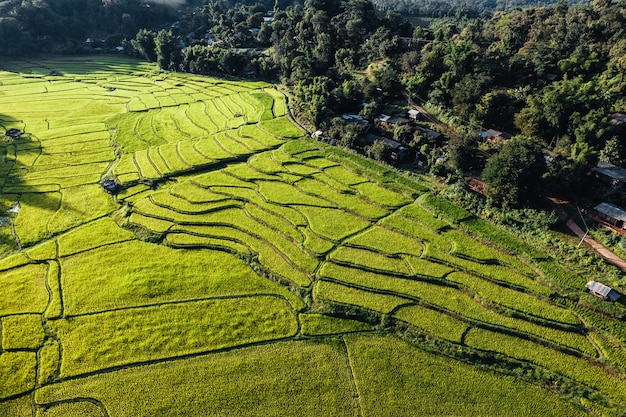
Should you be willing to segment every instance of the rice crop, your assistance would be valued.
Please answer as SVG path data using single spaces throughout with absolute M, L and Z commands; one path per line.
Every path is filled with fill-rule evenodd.
M 430 309 L 417 305 L 403 306 L 394 313 L 394 317 L 404 321 L 416 327 L 433 335 L 453 342 L 460 343 L 464 334 L 468 329 L 468 325 L 464 322 L 452 317 Z
M 366 323 L 355 320 L 327 316 L 322 314 L 300 314 L 299 319 L 301 323 L 301 330 L 304 335 L 311 336 L 329 335 L 356 332 L 369 331 L 374 330 L 372 326 Z
M 356 305 L 364 308 L 386 314 L 391 312 L 399 306 L 409 303 L 409 300 L 396 296 L 366 291 L 343 285 L 322 280 L 317 282 L 314 289 L 314 293 L 317 297 L 321 297 L 327 300 L 339 303 Z
M 48 295 L 45 284 L 47 269 L 46 264 L 31 264 L 0 272 L 0 285 L 2 288 L 2 297 L 0 297 L 0 317 L 7 315 L 25 313 L 43 313 L 48 302 Z
M 68 376 L 124 364 L 180 356 L 196 352 L 203 352 L 268 340 L 284 338 L 295 335 L 297 328 L 297 322 L 289 306 L 283 299 L 273 296 L 252 296 L 167 304 L 151 307 L 104 312 L 96 315 L 73 317 L 71 321 L 57 320 L 49 324 L 57 334 L 64 346 L 61 376 Z

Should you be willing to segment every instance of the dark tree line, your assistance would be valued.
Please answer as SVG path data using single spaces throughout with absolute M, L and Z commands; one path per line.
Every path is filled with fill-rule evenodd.
M 0 3 L 0 55 L 19 55 L 43 52 L 74 53 L 83 53 L 92 52 L 94 45 L 85 45 L 85 40 L 92 38 L 98 47 L 107 48 L 119 46 L 124 38 L 133 38 L 140 28 L 154 28 L 176 20 L 177 16 L 176 10 L 162 2 L 150 2 L 139 0 L 7 0 Z M 184 5 L 189 2 L 177 2 Z

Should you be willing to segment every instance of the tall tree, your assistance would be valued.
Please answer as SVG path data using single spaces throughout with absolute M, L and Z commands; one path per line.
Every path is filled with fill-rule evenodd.
M 532 199 L 540 193 L 542 176 L 546 171 L 546 163 L 540 146 L 535 142 L 521 138 L 514 138 L 504 144 L 501 150 L 487 161 L 483 174 L 483 179 L 487 185 L 486 192 L 492 198 L 505 206 L 518 206 Z

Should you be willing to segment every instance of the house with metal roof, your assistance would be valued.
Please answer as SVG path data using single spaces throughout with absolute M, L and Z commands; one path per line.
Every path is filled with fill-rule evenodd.
M 615 227 L 626 229 L 626 210 L 620 207 L 610 203 L 603 202 L 594 207 L 595 215 L 601 220 Z
M 603 182 L 610 185 L 614 188 L 623 188 L 626 183 L 626 169 L 603 161 L 599 161 L 597 165 L 593 170 L 596 177 Z
M 611 288 L 605 285 L 598 282 L 592 280 L 587 283 L 586 286 L 590 293 L 598 297 L 608 301 L 616 301 L 621 296 L 618 292 Z

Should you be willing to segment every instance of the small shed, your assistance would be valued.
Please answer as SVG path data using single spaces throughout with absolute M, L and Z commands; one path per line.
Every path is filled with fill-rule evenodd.
M 613 226 L 621 228 L 626 230 L 626 210 L 620 207 L 610 203 L 603 202 L 594 207 L 594 211 L 599 218 Z
M 22 131 L 16 128 L 11 128 L 6 131 L 5 136 L 6 136 L 14 140 L 16 140 L 20 138 L 23 133 Z
M 102 187 L 107 193 L 111 194 L 115 194 L 117 191 L 117 184 L 114 180 L 110 179 L 106 179 L 101 182 Z
M 421 113 L 417 110 L 415 109 L 410 109 L 412 110 L 408 110 L 407 114 L 409 119 L 415 121 L 419 118 Z
M 611 288 L 601 283 L 592 280 L 587 283 L 586 286 L 590 293 L 604 300 L 611 301 L 616 301 L 621 296 L 618 292 Z

